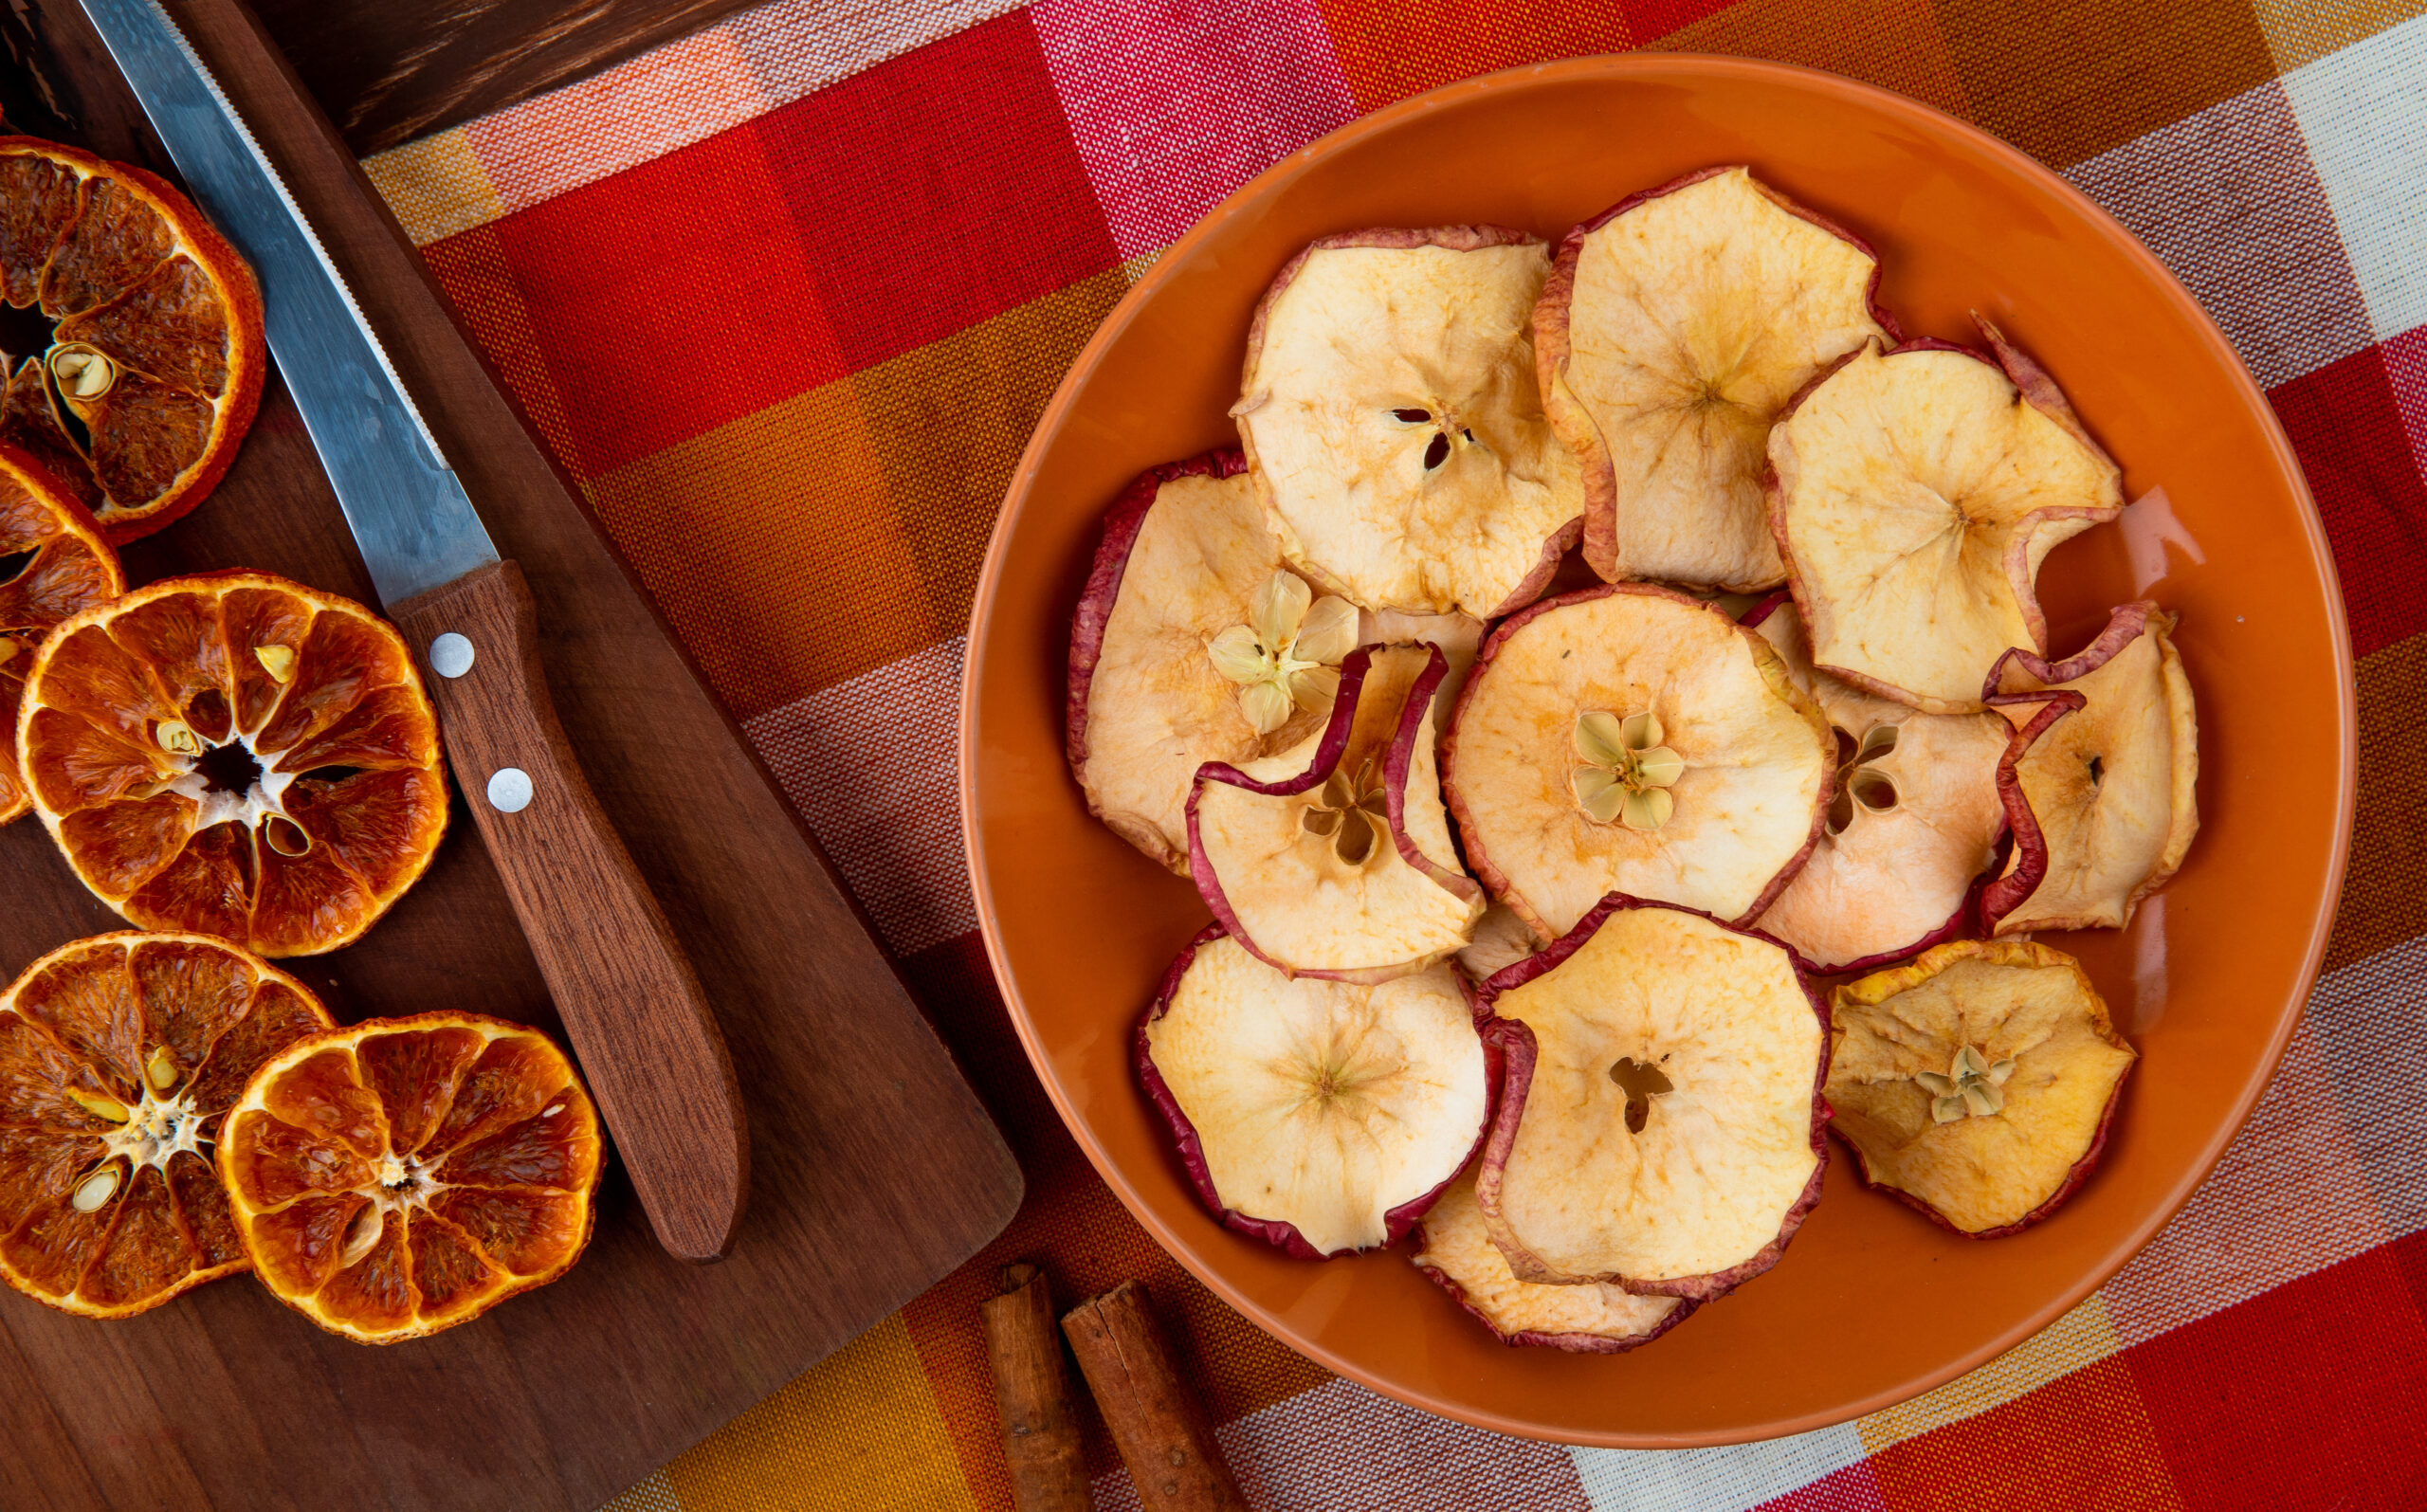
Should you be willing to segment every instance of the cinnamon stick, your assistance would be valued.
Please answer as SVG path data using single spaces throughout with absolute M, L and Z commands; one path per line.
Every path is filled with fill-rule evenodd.
M 1063 1318 L 1063 1327 L 1146 1512 L 1248 1512 L 1248 1506 L 1217 1446 L 1208 1416 L 1176 1372 L 1142 1289 L 1134 1280 L 1083 1303 Z
M 1073 1412 L 1047 1279 L 1039 1267 L 1024 1263 L 1006 1267 L 999 1279 L 1000 1294 L 980 1303 L 980 1316 L 995 1382 L 1004 1455 L 1017 1512 L 1093 1512 L 1079 1428 Z

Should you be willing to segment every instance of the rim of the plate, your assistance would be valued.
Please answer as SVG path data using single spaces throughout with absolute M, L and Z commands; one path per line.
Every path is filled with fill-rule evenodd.
M 1696 1448 L 1751 1442 L 1825 1428 L 1911 1399 L 1982 1365 L 2040 1331 L 2112 1277 L 2179 1212 L 2239 1133 L 2272 1077 L 2323 963 L 2347 864 L 2356 794 L 2356 696 L 2347 616 L 2323 524 L 2294 452 L 2262 390 L 2206 312 L 2160 260 L 2098 205 L 2054 172 L 1987 132 L 1907 96 L 1823 70 L 1761 60 L 1683 52 L 1610 54 L 1512 68 L 1432 89 L 1360 118 L 1288 155 L 1232 193 L 1160 254 L 1103 321 L 1057 387 L 1020 457 L 993 532 L 974 599 L 961 685 L 959 796 L 965 857 L 988 958 L 1025 1052 L 1059 1115 L 1102 1177 L 1166 1252 L 1259 1328 L 1331 1372 L 1421 1410 L 1498 1432 L 1548 1441 L 1630 1448 Z M 1652 1432 L 1556 1429 L 1406 1387 L 1305 1339 L 1232 1285 L 1143 1199 L 1071 1104 L 1042 1050 L 1001 947 L 976 807 L 975 698 L 1009 537 L 1028 501 L 1039 462 L 1108 351 L 1181 261 L 1246 206 L 1347 145 L 1452 103 L 1531 82 L 1597 79 L 1625 82 L 1682 75 L 1729 75 L 1842 91 L 1874 111 L 1936 134 L 1952 135 L 2005 164 L 2071 207 L 2155 281 L 2180 314 L 2185 315 L 2260 422 L 2280 474 L 2291 486 L 2311 567 L 2325 586 L 2332 650 L 2337 666 L 2338 788 L 2327 884 L 2315 911 L 2304 957 L 2263 1055 L 2214 1136 L 2144 1220 L 2043 1305 L 1991 1340 L 1898 1386 L 1792 1417 L 1709 1431 Z

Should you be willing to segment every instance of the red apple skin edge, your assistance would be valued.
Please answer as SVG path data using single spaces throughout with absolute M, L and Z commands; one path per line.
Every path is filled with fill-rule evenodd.
M 1616 218 L 1651 201 L 1750 165 L 1727 164 L 1700 170 L 1629 196 L 1572 228 L 1561 241 L 1533 317 L 1538 387 L 1547 403 L 1556 376 L 1572 355 L 1572 304 L 1578 264 L 1585 240 Z M 1582 464 L 1586 501 L 1582 538 L 1585 562 L 1607 582 L 1621 576 L 1615 556 L 1614 465 L 1605 446 L 1575 446 Z M 1901 339 L 1901 326 L 1880 301 L 1881 261 L 1870 243 L 1844 227 L 1754 179 L 1756 191 L 1784 210 L 1852 245 L 1872 263 L 1865 298 L 1872 319 L 1891 337 Z M 1758 591 L 1768 584 L 1747 584 L 1737 591 Z M 1566 442 L 1566 429 L 1555 427 Z
M 1505 1332 L 1469 1301 L 1463 1287 L 1437 1267 L 1420 1265 L 1418 1268 L 1447 1292 L 1457 1305 L 1490 1330 L 1503 1342 L 1513 1347 L 1546 1347 L 1576 1354 L 1617 1354 L 1629 1352 L 1664 1336 L 1700 1307 L 1700 1302 L 1683 1301 L 1651 1328 L 1643 1333 L 1622 1338 L 1589 1333 L 1527 1330 Z M 1423 1236 L 1419 1234 L 1415 1254 L 1420 1257 L 1426 1250 Z
M 2063 716 L 2087 706 L 2086 697 L 2073 690 L 2051 690 L 2051 685 L 2076 681 L 2100 668 L 2147 631 L 2152 619 L 2165 613 L 2154 601 L 2141 600 L 2115 608 L 2108 625 L 2079 654 L 2054 663 L 2025 647 L 2009 648 L 1994 665 L 1984 683 L 1983 702 L 1993 707 L 2047 705 L 2016 731 L 1998 770 L 1998 793 L 2023 861 L 2011 874 L 1995 880 L 1982 894 L 1982 929 L 1993 936 L 2000 920 L 2029 899 L 2045 879 L 2049 858 L 2043 831 L 2020 786 L 2017 763 L 2035 742 Z M 2130 897 L 2134 903 L 2170 880 L 2171 872 L 2147 878 Z M 2033 927 L 2047 930 L 2095 927 L 2088 919 L 2048 920 Z M 2014 670 L 2044 685 L 2037 690 L 2015 686 Z
M 1359 647 L 1343 660 L 1331 713 L 1312 763 L 1299 775 L 1268 783 L 1255 780 L 1229 763 L 1208 762 L 1199 768 L 1186 811 L 1190 845 L 1189 868 L 1202 899 L 1224 931 L 1258 959 L 1290 975 L 1371 985 L 1424 969 L 1428 962 L 1404 962 L 1359 969 L 1300 969 L 1268 956 L 1256 944 L 1230 904 L 1201 838 L 1198 807 L 1208 783 L 1218 783 L 1266 796 L 1291 796 L 1319 787 L 1331 776 L 1344 755 L 1373 654 L 1387 647 L 1378 644 Z M 1474 880 L 1425 859 L 1405 829 L 1405 791 L 1420 727 L 1436 686 L 1447 674 L 1447 660 L 1438 647 L 1427 644 L 1428 665 L 1410 687 L 1384 761 L 1387 822 L 1396 849 L 1406 863 L 1455 896 L 1469 900 L 1482 896 Z
M 1221 448 L 1147 469 L 1123 488 L 1106 511 L 1091 571 L 1074 613 L 1066 683 L 1066 755 L 1074 775 L 1080 774 L 1087 759 L 1086 713 L 1093 673 L 1100 660 L 1106 628 L 1123 579 L 1126 564 L 1145 519 L 1164 483 L 1192 476 L 1226 480 L 1247 470 L 1245 456 L 1237 448 Z
M 1353 248 L 1405 250 L 1430 246 L 1459 253 L 1510 246 L 1542 245 L 1541 237 L 1505 227 L 1484 224 L 1419 228 L 1378 228 L 1324 236 L 1311 242 L 1284 265 L 1258 303 L 1251 319 L 1241 378 L 1242 394 L 1249 392 L 1261 354 L 1270 308 L 1316 251 Z M 1544 544 L 1537 563 L 1504 601 L 1483 617 L 1489 620 L 1512 612 L 1539 596 L 1551 581 L 1563 556 L 1582 536 L 1585 521 L 1581 515 L 1561 527 Z M 1345 587 L 1316 568 L 1292 566 L 1324 592 L 1348 597 Z M 1241 427 L 1242 444 L 1250 465 L 1255 457 L 1251 436 Z M 1259 474 L 1256 483 L 1259 498 L 1269 510 L 1271 501 Z M 1233 419 L 1249 412 L 1244 398 L 1229 411 Z
M 1485 683 L 1503 643 L 1536 617 L 1569 606 L 1621 594 L 1662 598 L 1726 618 L 1718 608 L 1670 589 L 1651 584 L 1629 582 L 1590 586 L 1538 602 L 1501 622 L 1484 643 L 1461 690 L 1439 752 L 1441 785 L 1469 867 L 1490 894 L 1522 919 L 1541 943 L 1555 940 L 1558 935 L 1512 885 L 1488 854 L 1455 778 L 1458 732 L 1469 705 Z M 1834 796 L 1834 760 L 1828 760 L 1805 840 L 1736 920 L 1717 920 L 1734 928 L 1752 922 L 1772 904 L 1804 865 L 1820 839 L 1829 807 Z M 1740 625 L 1739 630 L 1769 649 L 1757 631 Z
M 2065 1179 L 2046 1201 L 2011 1224 L 1974 1232 L 1958 1227 L 1931 1205 L 1905 1190 L 1873 1179 L 1860 1150 L 1845 1140 L 1856 1157 L 1858 1173 L 1868 1189 L 1887 1194 L 1922 1214 L 1942 1229 L 1967 1239 L 1989 1240 L 2016 1235 L 2046 1220 L 2076 1192 L 2097 1166 L 2108 1141 L 2109 1131 L 2135 1061 L 2126 1066 L 2105 1106 L 2093 1139 L 2082 1157 L 2070 1169 Z
M 1198 1134 L 1154 1064 L 1147 1028 L 1167 1012 L 1184 974 L 1199 950 L 1227 936 L 1218 921 L 1199 932 L 1172 962 L 1155 997 L 1138 1022 L 1133 1034 L 1133 1060 L 1142 1089 L 1170 1130 L 1179 1161 L 1200 1203 L 1226 1228 L 1274 1246 L 1297 1260 L 1322 1261 L 1359 1251 L 1323 1252 L 1310 1244 L 1291 1222 L 1253 1218 L 1225 1204 L 1214 1183 Z M 1404 1237 L 1471 1162 L 1492 1125 L 1492 1104 L 1504 1079 L 1499 1047 L 1481 1029 L 1484 1012 L 1463 976 L 1455 977 L 1475 1015 L 1483 1046 L 1487 1096 L 1485 1117 L 1474 1142 L 1446 1176 L 1431 1190 L 1386 1211 L 1383 1248 Z
M 1502 994 L 1549 973 L 1583 946 L 1607 918 L 1624 909 L 1657 908 L 1693 916 L 1785 952 L 1793 971 L 1793 953 L 1767 935 L 1695 910 L 1612 892 L 1604 897 L 1569 933 L 1541 952 L 1511 964 L 1482 983 L 1479 991 L 1484 1011 L 1493 1014 L 1486 1029 L 1486 1038 L 1502 1037 L 1504 1084 L 1477 1175 L 1477 1196 L 1494 1236 L 1520 1280 L 1603 1280 L 1638 1295 L 1676 1297 L 1696 1303 L 1713 1300 L 1775 1266 L 1820 1197 L 1830 1152 L 1825 1131 L 1834 1113 L 1824 1096 L 1832 1047 L 1830 1005 L 1798 970 L 1795 976 L 1820 1026 L 1820 1049 L 1814 1082 L 1810 1140 L 1816 1163 L 1803 1192 L 1786 1208 L 1778 1235 L 1745 1260 L 1722 1270 L 1698 1276 L 1644 1281 L 1617 1275 L 1564 1278 L 1538 1258 L 1500 1237 L 1510 1232 L 1498 1211 L 1501 1180 L 1520 1125 L 1537 1056 L 1537 1043 L 1530 1028 L 1519 1021 L 1499 1019 L 1492 1008 Z
M 2003 844 L 2012 821 L 2008 820 L 1992 842 L 1998 847 L 1989 864 L 1974 881 L 1953 913 L 1943 922 L 1908 944 L 1839 964 L 1827 964 L 1811 961 L 1784 940 L 1798 973 L 1810 977 L 1867 973 L 1909 960 L 1928 949 L 1962 936 L 1980 917 L 1980 901 L 1987 886 L 2007 857 Z M 1740 623 L 1755 630 L 1793 596 L 1782 588 L 1748 610 Z
M 2026 400 L 2112 465 L 2112 460 L 2089 433 L 2045 370 L 2007 341 L 1996 327 L 1974 314 L 1997 353 L 1997 361 L 1964 345 L 1928 337 L 1907 339 L 1881 354 L 1884 358 L 1925 350 L 1956 353 L 1999 369 Z M 2054 507 L 2034 513 L 2034 529 L 2016 531 L 2001 564 L 2036 650 L 2044 651 L 2049 638 L 2044 611 L 2037 598 L 2027 556 L 2039 523 L 2078 518 L 2108 523 L 2121 516 L 2123 505 L 2111 507 Z M 1762 486 L 1768 503 L 1772 535 L 1787 569 L 1787 586 L 1808 628 L 1813 622 L 1811 597 L 1789 543 L 1784 497 L 1773 464 L 1764 467 Z M 1862 690 L 1929 712 L 1968 712 L 1961 707 L 1932 707 L 1933 701 L 1858 671 L 1817 663 L 1819 668 Z M 1809 379 L 1784 406 L 1773 423 L 1772 439 L 1819 386 L 1860 353 L 1858 349 L 1840 357 Z

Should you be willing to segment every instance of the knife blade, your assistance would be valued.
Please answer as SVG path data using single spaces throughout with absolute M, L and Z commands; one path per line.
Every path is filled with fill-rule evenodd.
M 381 599 L 421 663 L 458 779 L 558 1009 L 588 1082 L 662 1246 L 684 1259 L 714 1260 L 731 1246 L 746 1193 L 749 1139 L 730 1057 L 700 983 L 661 909 L 591 791 L 545 691 L 532 598 L 517 566 L 500 556 L 481 518 L 321 241 L 210 69 L 158 0 L 81 0 L 199 206 L 251 264 L 262 286 L 266 337 Z

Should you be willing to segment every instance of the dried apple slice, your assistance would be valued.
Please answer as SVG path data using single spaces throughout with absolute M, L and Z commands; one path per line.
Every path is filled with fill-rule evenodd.
M 1785 578 L 1762 492 L 1766 436 L 1778 413 L 1818 371 L 1870 340 L 1895 341 L 1894 322 L 1877 303 L 1878 258 L 1860 239 L 1757 181 L 1742 165 L 1707 169 L 1626 199 L 1567 233 L 1534 317 L 1539 377 L 1550 423 L 1582 462 L 1585 501 L 1584 558 L 1606 579 L 1649 578 L 1753 592 Z
M 1714 607 L 1662 588 L 1625 584 L 1589 588 L 1535 606 L 1503 623 L 1487 643 L 1461 700 L 1446 747 L 1444 785 L 1474 873 L 1546 942 L 1572 929 L 1609 890 L 1683 904 L 1735 920 L 1758 916 L 1803 862 L 1820 830 L 1835 762 L 1828 722 L 1767 643 Z
M 1440 797 L 1432 728 L 1432 697 L 1447 672 L 1447 658 L 1437 647 L 1361 647 L 1343 662 L 1329 723 L 1292 751 L 1240 766 L 1215 762 L 1201 767 L 1187 811 L 1192 874 L 1210 909 L 1241 947 L 1285 973 L 1368 983 L 1424 969 L 1465 946 L 1485 906 L 1482 888 L 1459 867 Z
M 1698 1303 L 1664 1296 L 1639 1296 L 1609 1284 L 1550 1284 L 1519 1281 L 1490 1238 L 1470 1174 L 1453 1183 L 1425 1214 L 1414 1263 L 1505 1343 L 1549 1347 L 1576 1353 L 1622 1353 L 1659 1338 L 1697 1309 Z
M 1122 491 L 1107 513 L 1095 563 L 1074 618 L 1068 675 L 1067 742 L 1068 760 L 1094 813 L 1147 855 L 1176 871 L 1186 873 L 1186 806 L 1196 768 L 1207 760 L 1250 760 L 1297 744 L 1327 716 L 1336 665 L 1357 642 L 1340 637 L 1341 602 L 1333 598 L 1319 615 L 1310 595 L 1294 623 L 1284 624 L 1286 590 L 1274 584 L 1275 574 L 1289 580 L 1237 450 L 1220 450 L 1150 469 Z M 1210 653 L 1218 639 L 1243 628 L 1261 651 L 1264 633 L 1274 630 L 1270 676 L 1235 681 Z M 1254 628 L 1259 596 L 1268 601 L 1266 631 Z
M 1436 723 L 1446 727 L 1449 700 L 1472 662 L 1483 626 L 1468 616 L 1374 615 L 1311 591 L 1286 568 L 1246 475 L 1244 457 L 1233 448 L 1152 468 L 1126 487 L 1107 513 L 1095 563 L 1073 621 L 1066 720 L 1068 758 L 1094 813 L 1156 862 L 1187 875 L 1185 809 L 1197 767 L 1210 760 L 1238 763 L 1291 748 L 1323 725 L 1341 660 L 1359 644 L 1420 640 L 1441 644 L 1451 663 Z
M 1808 390 L 1770 431 L 1771 520 L 1819 667 L 1885 697 L 1933 713 L 1978 712 L 1982 680 L 2007 647 L 2046 650 L 2046 625 L 2034 586 L 2042 562 L 2053 547 L 2122 511 L 2120 470 L 2089 436 L 2049 375 L 1981 321 L 1998 361 L 1943 342 L 1917 341 L 1886 352 L 1869 345 Z
M 1202 1201 L 1224 1224 L 1305 1260 L 1391 1244 L 1405 1234 L 1470 1159 L 1481 1139 L 1499 1076 L 1498 1055 L 1481 1038 L 1470 992 L 1446 965 L 1374 985 L 1289 976 L 1266 964 L 1216 924 L 1203 931 L 1173 963 L 1135 1033 L 1136 1065 L 1148 1098 L 1170 1124 L 1182 1164 Z
M 1758 927 L 1794 949 L 1809 970 L 1832 972 L 1863 971 L 1910 956 L 1956 933 L 1967 920 L 1974 884 L 1993 864 L 2007 822 L 1996 777 L 2011 738 L 2006 722 L 1994 714 L 1930 715 L 1864 692 L 1813 668 L 1799 614 L 1783 593 L 1749 610 L 1745 620 L 1776 648 L 1799 685 L 1812 693 L 1834 728 L 1839 758 L 1831 806 L 1812 856 L 1758 920 Z
M 2029 930 L 2124 927 L 2141 900 L 2163 885 L 2178 870 L 2197 832 L 2198 731 L 2191 687 L 2169 634 L 2177 620 L 2150 601 L 2117 608 L 2105 630 L 2080 654 L 2057 664 L 2018 648 L 1998 659 L 1984 693 L 2019 725 L 1996 779 L 2016 836 L 2008 869 L 1983 894 L 1984 915 L 1998 936 Z
M 1476 1187 L 1493 1240 L 1519 1280 L 1545 1283 L 1612 1282 L 1633 1293 L 1707 1300 L 1771 1267 L 1820 1196 L 1828 1108 L 1818 1095 L 1827 1068 L 1825 1010 L 1806 989 L 1783 945 L 1685 909 L 1612 895 L 1553 946 L 1492 977 L 1480 991 L 1505 1054 L 1504 1087 Z
M 1833 1049 L 1826 1089 L 1837 1134 L 1856 1152 L 1866 1179 L 1957 1232 L 1982 1239 L 2012 1234 L 2043 1219 L 2071 1194 L 2095 1166 L 2136 1053 L 2116 1030 L 2097 992 L 2073 957 L 2035 942 L 1965 940 L 1936 946 L 1912 963 L 1837 987 L 1833 999 Z
M 1233 410 L 1257 488 L 1288 561 L 1318 586 L 1369 608 L 1494 618 L 1538 597 L 1581 528 L 1582 495 L 1577 464 L 1545 421 L 1536 382 L 1529 316 L 1550 267 L 1546 246 L 1537 238 L 1496 227 L 1451 227 L 1422 230 L 1377 230 L 1318 239 L 1283 269 L 1257 310 L 1250 334 L 1242 396 Z

